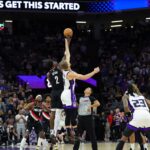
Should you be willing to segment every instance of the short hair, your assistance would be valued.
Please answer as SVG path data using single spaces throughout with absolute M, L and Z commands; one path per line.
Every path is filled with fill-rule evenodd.
M 59 65 L 60 69 L 67 70 L 69 69 L 69 65 L 67 61 L 63 60 L 59 63 Z
M 91 90 L 91 94 L 93 94 L 93 89 L 91 87 L 87 87 L 86 89 L 85 87 L 85 90 L 89 88 Z
M 42 101 L 42 95 L 37 95 L 35 98 L 35 100 Z

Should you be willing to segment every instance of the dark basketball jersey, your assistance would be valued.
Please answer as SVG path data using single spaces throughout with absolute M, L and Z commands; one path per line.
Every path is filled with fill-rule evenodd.
M 49 71 L 49 79 L 52 86 L 52 90 L 63 90 L 64 88 L 64 84 L 62 72 L 60 69 L 56 68 Z
M 30 118 L 34 119 L 36 121 L 40 121 L 41 120 L 42 112 L 42 107 L 37 106 L 35 105 L 31 111 L 30 109 Z
M 50 113 L 45 109 L 44 108 L 42 112 L 43 120 L 46 120 L 44 119 L 49 120 L 50 120 Z M 50 105 L 48 108 L 49 109 L 51 109 Z

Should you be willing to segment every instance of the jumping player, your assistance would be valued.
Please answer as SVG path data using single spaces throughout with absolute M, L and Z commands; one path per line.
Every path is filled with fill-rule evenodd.
M 130 84 L 127 91 L 124 95 L 122 99 L 123 99 L 123 102 L 124 108 L 126 112 L 130 112 L 130 109 L 133 114 L 133 118 L 129 123 L 126 128 L 121 139 L 116 148 L 116 150 L 122 150 L 126 141 L 131 134 L 137 131 L 141 131 L 150 130 L 150 115 L 149 111 L 150 103 L 140 92 L 138 88 L 135 84 Z
M 37 145 L 36 150 L 39 150 L 43 144 L 43 147 L 44 145 L 43 150 L 45 150 L 48 146 L 48 142 L 46 141 L 45 134 L 43 130 L 42 123 L 42 113 L 43 109 L 47 109 L 45 110 L 49 111 L 48 107 L 46 105 L 42 104 L 42 97 L 41 95 L 37 95 L 35 99 L 35 101 L 30 103 L 25 106 L 25 110 L 28 110 L 29 112 L 29 114 L 27 122 L 27 131 L 21 142 L 20 146 L 20 150 L 23 150 L 25 146 L 27 139 L 29 135 L 29 134 L 34 127 L 36 133 L 38 136 L 38 141 Z
M 95 68 L 91 73 L 85 75 L 79 74 L 73 71 L 72 71 L 71 67 L 70 58 L 69 43 L 70 45 L 70 38 L 65 38 L 65 52 L 64 57 L 60 63 L 59 65 L 63 72 L 64 84 L 64 91 L 62 92 L 61 99 L 63 104 L 65 108 L 66 118 L 66 122 L 65 120 L 66 125 L 67 135 L 71 134 L 70 133 L 70 126 L 71 124 L 74 129 L 75 133 L 76 136 L 77 132 L 77 125 L 76 120 L 77 114 L 76 103 L 75 86 L 75 79 L 81 80 L 85 80 L 93 76 L 99 72 L 100 71 L 99 67 Z
M 51 125 L 52 133 L 50 133 L 56 136 L 58 128 L 60 116 L 61 116 L 61 113 L 63 109 L 61 99 L 60 99 L 62 91 L 63 91 L 64 87 L 63 77 L 62 72 L 58 67 L 57 62 L 51 61 L 49 67 L 50 67 L 50 71 L 48 72 L 47 77 L 50 82 L 52 86 L 51 97 L 51 109 L 52 113 L 51 118 Z

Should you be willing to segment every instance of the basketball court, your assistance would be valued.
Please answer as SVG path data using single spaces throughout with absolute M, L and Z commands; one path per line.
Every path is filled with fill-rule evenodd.
M 99 143 L 98 145 L 98 149 L 101 150 L 115 150 L 116 146 L 116 143 L 106 143 L 102 142 L 104 143 Z M 59 146 L 59 150 L 72 150 L 73 146 L 74 145 L 66 144 L 68 145 L 64 144 L 60 144 Z M 82 143 L 80 146 L 80 149 L 78 150 L 92 150 L 91 145 L 90 143 L 85 143 L 87 144 Z M 13 146 L 7 147 L 7 148 L 3 146 L 3 148 L 1 145 L 0 150 L 19 150 L 19 146 Z M 35 150 L 35 146 L 29 146 L 24 150 Z M 124 150 L 129 150 L 130 146 L 129 148 L 129 144 L 125 144 Z M 140 150 L 140 148 L 138 144 L 137 143 L 135 149 L 138 150 Z M 148 147 L 150 148 L 150 143 Z

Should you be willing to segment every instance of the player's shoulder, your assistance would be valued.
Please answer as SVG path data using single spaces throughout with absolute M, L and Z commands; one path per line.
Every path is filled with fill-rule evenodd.
M 52 75 L 54 75 L 62 73 L 62 71 L 61 70 L 57 68 L 54 68 L 52 69 L 48 72 Z

